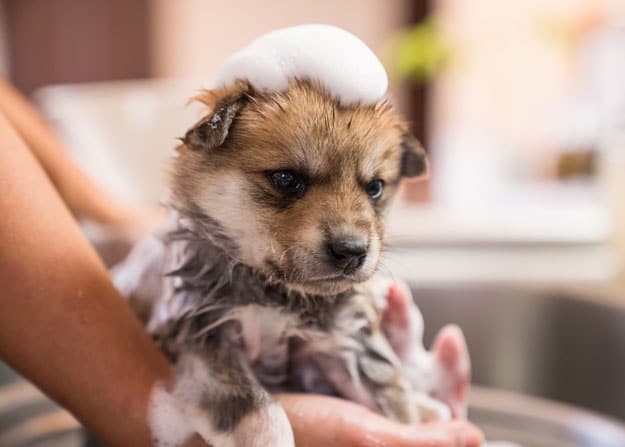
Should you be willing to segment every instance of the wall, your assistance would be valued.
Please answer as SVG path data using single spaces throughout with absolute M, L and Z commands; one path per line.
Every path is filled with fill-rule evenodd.
M 408 20 L 407 13 L 409 0 L 319 0 L 315 1 L 305 0 L 227 1 L 203 0 L 153 0 L 152 8 L 153 22 L 153 73 L 157 76 L 183 76 L 209 79 L 226 57 L 249 42 L 255 37 L 272 29 L 304 23 L 326 23 L 340 26 L 356 34 L 375 50 L 380 50 L 395 28 Z

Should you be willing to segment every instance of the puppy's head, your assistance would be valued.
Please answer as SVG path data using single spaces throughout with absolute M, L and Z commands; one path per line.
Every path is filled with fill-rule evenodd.
M 249 84 L 241 82 L 230 88 L 206 92 L 198 98 L 209 106 L 210 113 L 187 132 L 174 163 L 172 192 L 175 205 L 185 214 L 192 217 L 207 236 L 219 243 L 241 262 L 261 271 L 270 279 L 307 293 L 334 294 L 369 278 L 375 271 L 380 258 L 383 230 L 382 217 L 402 178 L 422 175 L 426 169 L 425 152 L 385 101 L 371 105 L 342 106 L 314 82 L 294 81 L 284 93 L 262 93 L 254 91 Z

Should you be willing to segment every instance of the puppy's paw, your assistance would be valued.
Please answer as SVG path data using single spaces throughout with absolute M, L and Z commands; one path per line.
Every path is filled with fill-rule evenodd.
M 236 447 L 264 447 L 268 446 L 283 447 L 295 447 L 294 436 L 291 426 L 284 410 L 278 403 L 273 403 L 252 413 L 243 418 L 232 434 L 232 444 L 227 444 Z

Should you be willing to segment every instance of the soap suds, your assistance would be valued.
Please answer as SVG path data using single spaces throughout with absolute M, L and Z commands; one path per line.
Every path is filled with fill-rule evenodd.
M 148 419 L 151 432 L 153 445 L 156 447 L 176 447 L 182 444 L 194 434 L 192 425 L 185 415 L 184 407 L 178 400 L 178 399 L 168 392 L 163 384 L 157 384 L 152 391 L 149 407 Z
M 261 91 L 278 92 L 285 91 L 291 79 L 308 79 L 318 81 L 334 97 L 343 105 L 370 104 L 379 101 L 387 91 L 388 79 L 383 65 L 375 55 L 362 41 L 352 34 L 339 28 L 328 25 L 311 24 L 276 30 L 257 38 L 249 46 L 234 54 L 226 60 L 217 76 L 215 87 L 230 85 L 239 78 L 249 81 L 253 87 Z
M 220 437 L 210 422 L 210 419 L 200 407 L 200 401 L 210 384 L 209 378 L 210 374 L 202 360 L 194 354 L 184 354 L 179 361 L 176 371 L 175 381 L 172 387 L 168 387 L 163 383 L 157 383 L 152 390 L 148 411 L 148 420 L 152 436 L 152 442 L 155 447 L 177 447 L 182 445 L 193 435 L 197 433 L 205 440 L 213 442 Z M 228 440 L 224 439 L 218 446 L 228 446 Z
M 223 396 L 230 393 L 219 380 L 214 378 L 214 372 L 210 371 L 210 367 L 200 355 L 189 352 L 181 354 L 176 363 L 174 380 L 172 384 L 157 383 L 153 389 L 150 401 L 148 419 L 153 439 L 153 444 L 157 447 L 175 447 L 180 446 L 195 433 L 214 446 L 225 447 L 241 445 L 252 447 L 274 446 L 279 447 L 292 447 L 294 443 L 292 430 L 285 413 L 278 403 L 272 402 L 257 409 L 243 418 L 232 432 L 225 432 L 216 429 L 210 408 L 203 404 L 206 396 Z M 294 319 L 274 308 L 269 308 L 257 305 L 248 305 L 233 310 L 224 316 L 217 324 L 222 324 L 231 320 L 241 321 L 241 335 L 248 350 L 247 355 L 249 360 L 255 359 L 258 364 L 269 363 L 268 371 L 272 371 L 271 362 L 286 365 L 286 345 L 280 339 L 283 334 L 290 333 L 291 327 L 304 339 L 308 335 L 297 331 Z M 259 344 L 269 344 L 263 349 Z

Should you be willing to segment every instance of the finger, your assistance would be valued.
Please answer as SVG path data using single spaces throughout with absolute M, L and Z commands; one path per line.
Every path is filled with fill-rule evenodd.
M 407 326 L 409 323 L 409 319 L 408 308 L 412 299 L 410 293 L 405 285 L 395 282 L 390 285 L 387 294 L 387 305 L 383 314 L 383 320 L 396 326 L 403 327 Z
M 438 397 L 449 405 L 452 411 L 453 417 L 466 418 L 466 394 L 468 390 L 470 379 L 470 359 L 466 342 L 464 337 L 460 328 L 454 325 L 449 325 L 442 328 L 437 335 L 433 344 L 432 352 L 445 377 L 444 382 L 445 386 L 436 393 Z
M 457 421 L 447 424 L 429 424 L 417 427 L 405 426 L 386 419 L 358 405 L 339 399 L 315 395 L 279 395 L 279 400 L 285 408 L 293 429 L 297 447 L 338 447 L 347 445 L 357 447 L 393 446 L 400 447 L 478 447 L 481 441 L 481 432 L 466 422 Z
M 410 291 L 406 285 L 402 282 L 395 282 L 390 285 L 387 294 L 387 305 L 383 312 L 381 324 L 384 333 L 393 349 L 400 359 L 405 359 L 411 349 L 422 345 L 423 327 L 423 321 L 419 312 L 413 302 Z
M 470 370 L 470 361 L 467 344 L 461 329 L 455 325 L 445 325 L 438 333 L 433 343 L 433 351 L 443 367 L 448 370 L 461 371 L 466 371 Z

